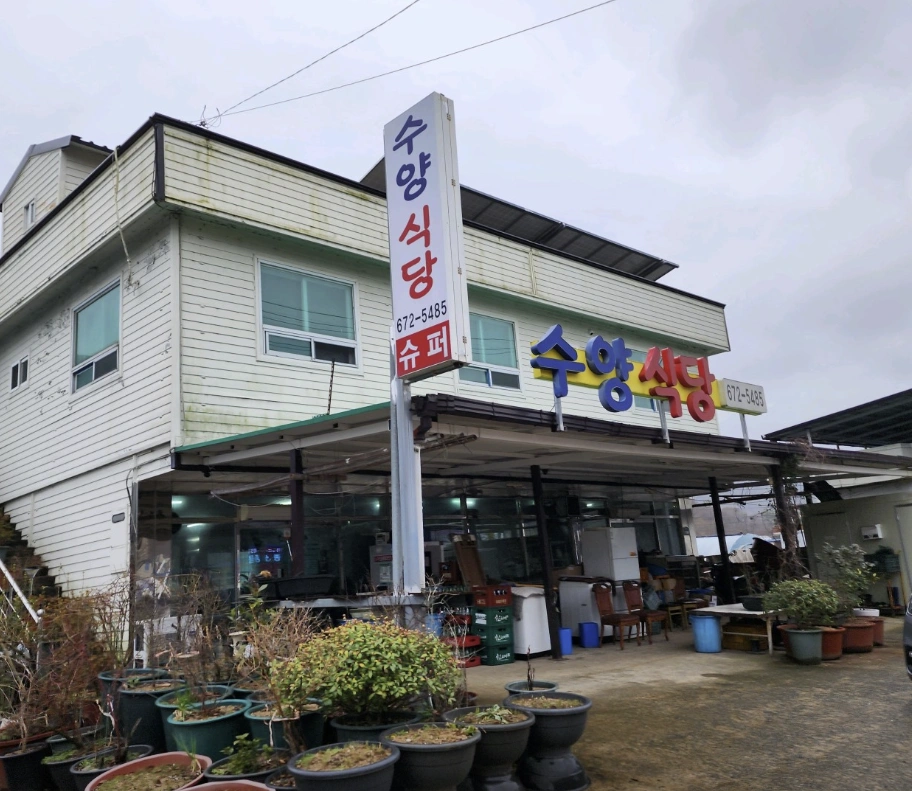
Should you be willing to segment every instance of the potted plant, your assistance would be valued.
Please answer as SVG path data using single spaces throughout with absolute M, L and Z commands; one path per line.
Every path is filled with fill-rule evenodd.
M 252 678 L 255 682 L 241 681 L 243 687 L 254 684 L 258 688 L 249 698 L 264 701 L 254 706 L 244 714 L 252 735 L 277 749 L 291 749 L 294 754 L 322 744 L 323 718 L 320 702 L 316 700 L 289 699 L 285 697 L 272 672 L 272 665 L 293 659 L 300 647 L 310 640 L 321 628 L 321 623 L 308 608 L 262 609 L 259 598 L 251 597 L 234 624 L 242 627 L 243 641 L 237 644 L 235 650 L 240 654 L 237 665 L 239 675 L 244 679 Z
M 204 772 L 207 784 L 220 780 L 250 780 L 261 781 L 281 767 L 285 766 L 290 757 L 286 751 L 277 751 L 268 745 L 264 745 L 259 739 L 251 739 L 249 734 L 244 733 L 235 738 L 233 745 L 222 751 L 227 757 L 215 762 Z
M 244 714 L 251 706 L 250 700 L 226 698 L 217 700 L 183 706 L 169 716 L 168 722 L 178 749 L 202 755 L 216 756 L 232 745 L 235 739 L 247 730 Z
M 128 745 L 120 738 L 107 741 L 107 746 L 94 753 L 79 760 L 71 766 L 69 770 L 77 791 L 84 791 L 92 780 L 114 767 L 149 755 L 153 751 L 150 745 Z
M 534 668 L 531 661 L 531 651 L 527 651 L 525 659 L 526 663 L 526 679 L 521 681 L 508 682 L 505 686 L 506 691 L 512 694 L 523 692 L 539 691 L 543 692 L 556 691 L 559 686 L 558 682 L 554 682 L 535 679 L 535 675 Z
M 779 611 L 794 622 L 794 627 L 788 631 L 788 639 L 792 658 L 800 664 L 818 664 L 822 659 L 822 633 L 819 625 L 831 622 L 839 610 L 840 603 L 836 591 L 828 584 L 819 580 L 803 579 L 794 579 L 779 582 L 773 585 L 764 600 L 769 610 Z
M 399 787 L 424 791 L 451 791 L 468 777 L 474 758 L 476 746 L 482 736 L 474 726 L 460 725 L 453 723 L 433 722 L 394 727 L 382 732 L 380 739 L 382 744 L 399 748 L 400 758 L 394 769 L 394 784 Z
M 395 765 L 401 756 L 397 747 L 370 742 L 350 741 L 314 748 L 295 756 L 288 763 L 287 770 L 295 779 L 296 788 L 300 791 L 330 791 L 337 788 L 341 791 L 389 791 L 392 785 Z
M 563 692 L 525 693 L 508 696 L 504 702 L 504 706 L 533 714 L 535 718 L 531 729 L 526 753 L 520 762 L 518 774 L 523 784 L 530 789 L 581 789 L 589 787 L 589 779 L 580 763 L 571 751 L 571 747 L 577 742 L 584 732 L 589 710 L 592 705 L 591 700 L 581 695 Z
M 176 791 L 196 785 L 202 781 L 204 771 L 212 764 L 211 759 L 206 756 L 177 752 L 170 752 L 140 758 L 112 768 L 92 780 L 85 791 L 146 791 Z
M 390 726 L 418 720 L 407 708 L 421 698 L 452 703 L 460 683 L 460 672 L 455 660 L 443 643 L 427 633 L 404 629 L 388 621 L 367 622 L 353 621 L 322 632 L 303 646 L 294 659 L 276 662 L 272 668 L 282 700 L 298 709 L 314 697 L 321 700 L 325 708 L 342 713 L 332 721 L 340 740 L 375 738 Z
M 534 714 L 518 709 L 510 709 L 497 704 L 485 707 L 474 706 L 455 709 L 444 714 L 446 721 L 462 725 L 471 725 L 479 731 L 481 737 L 476 749 L 470 773 L 475 791 L 503 791 L 520 788 L 519 784 L 513 773 L 513 768 L 527 747 L 531 728 L 535 721 Z
M 838 546 L 826 543 L 817 559 L 822 564 L 824 572 L 839 596 L 840 610 L 843 617 L 841 625 L 845 630 L 843 634 L 843 650 L 847 653 L 869 652 L 873 649 L 876 620 L 864 620 L 853 616 L 876 578 L 874 565 L 865 560 L 864 551 L 858 544 Z
M 185 685 L 174 691 L 155 698 L 154 704 L 161 718 L 167 752 L 173 752 L 179 749 L 175 741 L 174 730 L 169 720 L 172 714 L 179 709 L 186 709 L 195 704 L 220 700 L 227 698 L 232 692 L 232 688 L 224 685 L 207 684 L 190 686 Z
M 267 788 L 273 791 L 281 791 L 284 789 L 292 789 L 296 788 L 296 782 L 295 777 L 291 773 L 286 766 L 270 775 L 265 779 L 264 784 Z

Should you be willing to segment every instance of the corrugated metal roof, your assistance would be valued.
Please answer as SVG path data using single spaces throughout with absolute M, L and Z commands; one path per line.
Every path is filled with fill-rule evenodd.
M 491 196 L 463 185 L 461 191 L 463 220 L 468 224 L 570 256 L 654 282 L 678 266 L 671 262 L 661 259 Z M 381 159 L 360 183 L 385 193 L 384 160 Z
M 769 433 L 764 438 L 771 440 L 799 440 L 806 441 L 809 436 L 813 443 L 854 446 L 870 448 L 902 443 L 912 443 L 912 389 L 882 398 Z

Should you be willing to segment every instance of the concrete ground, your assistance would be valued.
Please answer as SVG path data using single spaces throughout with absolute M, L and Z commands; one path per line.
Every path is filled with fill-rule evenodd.
M 669 642 L 656 635 L 651 646 L 625 642 L 624 652 L 608 641 L 601 649 L 575 649 L 566 660 L 533 659 L 536 679 L 560 682 L 560 690 L 581 693 L 593 699 L 585 735 L 574 751 L 590 775 L 593 791 L 613 789 L 631 791 L 759 791 L 808 789 L 834 791 L 888 791 L 912 788 L 912 687 L 904 668 L 901 639 L 902 618 L 886 621 L 886 645 L 868 654 L 845 655 L 839 660 L 809 667 L 796 665 L 777 650 L 773 656 L 725 650 L 717 655 L 694 652 L 692 631 L 675 630 Z M 480 704 L 503 700 L 505 683 L 525 678 L 525 661 L 509 665 L 468 669 L 469 689 L 478 693 Z

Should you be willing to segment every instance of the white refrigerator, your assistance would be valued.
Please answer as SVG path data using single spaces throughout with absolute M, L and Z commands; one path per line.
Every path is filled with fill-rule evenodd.
M 581 534 L 582 556 L 584 575 L 591 577 L 608 577 L 618 582 L 626 580 L 639 580 L 640 576 L 635 527 L 608 527 L 584 530 Z

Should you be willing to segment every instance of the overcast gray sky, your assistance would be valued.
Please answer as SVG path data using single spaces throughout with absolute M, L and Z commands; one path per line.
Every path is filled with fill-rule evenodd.
M 398 75 L 299 102 L 223 119 L 217 131 L 356 179 L 381 157 L 383 124 L 434 89 L 455 100 L 462 183 L 680 264 L 664 282 L 726 303 L 733 352 L 714 358 L 716 375 L 765 384 L 771 413 L 750 421 L 753 436 L 912 386 L 905 349 L 912 323 L 906 304 L 912 291 L 912 56 L 912 2 L 905 0 L 619 0 L 608 6 L 508 41 Z M 194 122 L 204 109 L 226 108 L 401 9 L 408 0 L 258 0 L 153 1 L 7 3 L 0 30 L 0 183 L 5 181 L 29 144 L 73 133 L 109 146 L 121 142 L 155 110 Z M 261 98 L 279 99 L 335 85 L 483 41 L 593 3 L 589 0 L 423 0 L 388 25 Z M 723 431 L 738 434 L 737 419 L 724 417 Z

